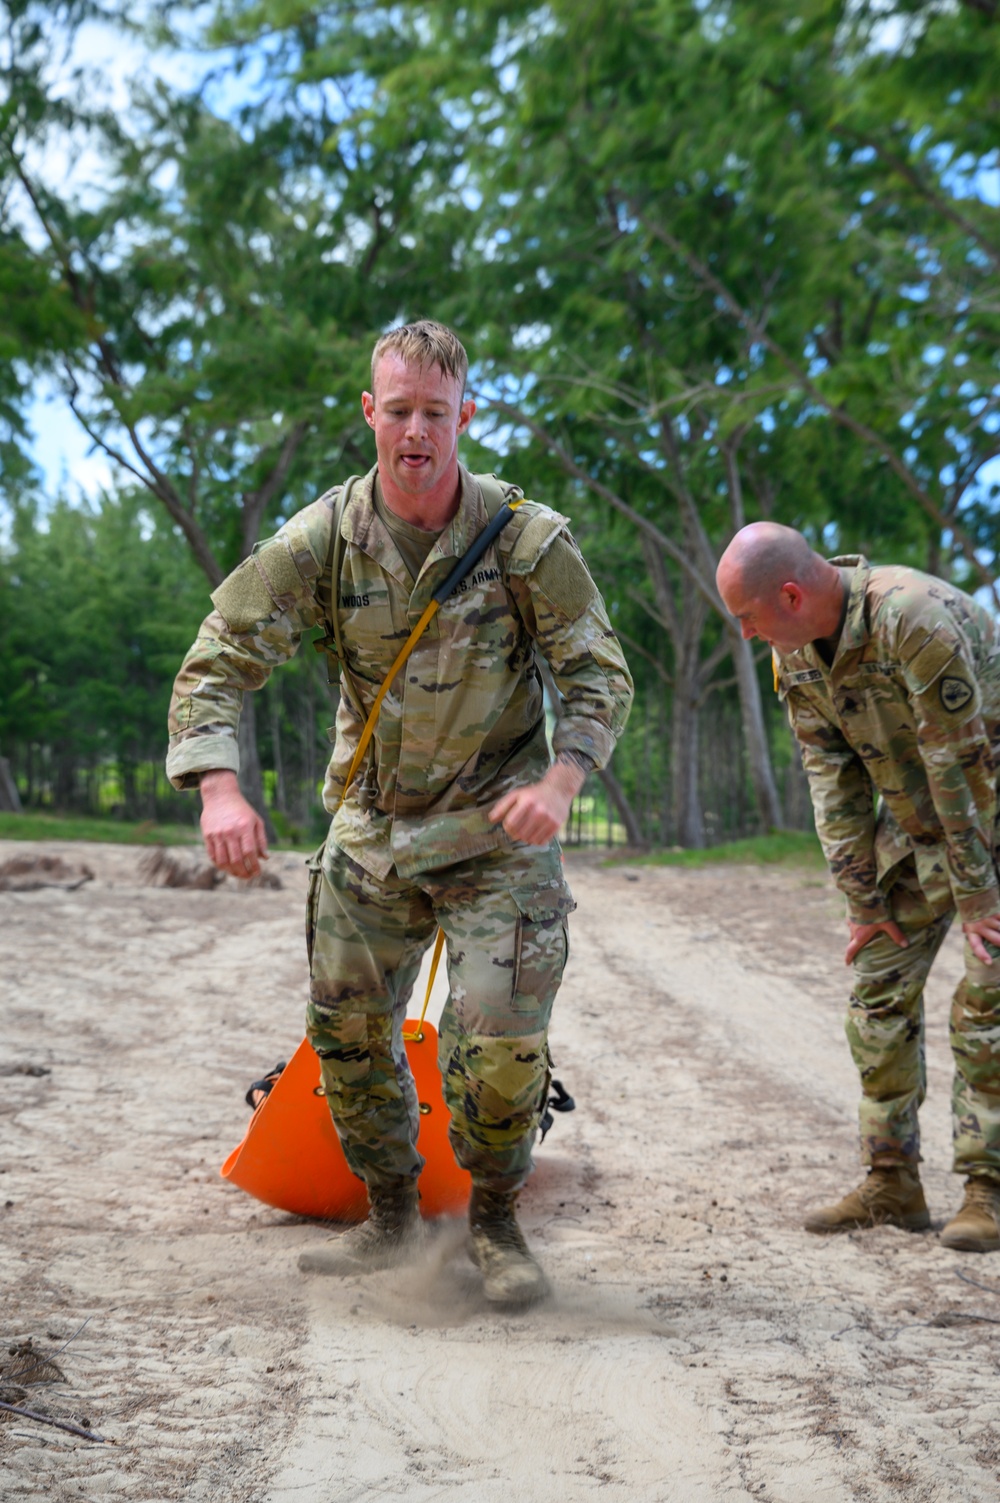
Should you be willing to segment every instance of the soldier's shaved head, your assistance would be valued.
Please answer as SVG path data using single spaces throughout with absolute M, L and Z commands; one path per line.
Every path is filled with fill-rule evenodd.
M 815 553 L 801 532 L 774 522 L 755 522 L 739 530 L 721 557 L 716 576 L 719 591 L 728 610 L 739 620 L 744 638 L 759 636 L 783 653 L 834 631 L 838 627 L 844 587 L 838 569 Z
M 794 529 L 772 522 L 757 522 L 744 527 L 733 539 L 720 560 L 719 573 L 728 580 L 738 580 L 745 596 L 757 600 L 767 600 L 776 596 L 787 582 L 794 581 L 806 587 L 818 585 L 829 566 L 811 548 L 804 536 Z

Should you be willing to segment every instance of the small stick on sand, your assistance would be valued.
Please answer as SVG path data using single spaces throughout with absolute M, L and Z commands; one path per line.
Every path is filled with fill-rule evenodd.
M 25 1408 L 0 1401 L 0 1409 L 23 1418 L 55 1426 L 93 1442 L 111 1445 L 118 1443 L 87 1430 L 70 1422 L 61 1420 L 29 1410 Z

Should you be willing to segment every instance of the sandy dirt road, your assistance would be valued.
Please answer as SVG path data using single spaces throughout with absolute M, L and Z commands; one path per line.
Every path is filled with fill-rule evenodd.
M 746 867 L 691 873 L 567 861 L 574 892 L 573 955 L 552 1030 L 558 1073 L 579 1102 L 540 1149 L 523 1216 L 555 1285 L 552 1303 L 532 1313 L 500 1315 L 485 1309 L 456 1224 L 441 1225 L 425 1266 L 346 1282 L 299 1276 L 296 1254 L 331 1230 L 266 1209 L 219 1179 L 218 1165 L 245 1130 L 247 1082 L 299 1042 L 305 979 L 300 859 L 276 855 L 281 892 L 162 890 L 143 885 L 134 848 L 46 846 L 96 875 L 77 891 L 0 892 L 0 1397 L 78 1423 L 116 1442 L 105 1447 L 12 1415 L 0 1420 L 0 1499 L 350 1503 L 354 1500 L 549 1503 L 811 1503 L 905 1499 L 909 1503 L 995 1503 L 1000 1496 L 1000 1260 L 949 1253 L 935 1235 L 961 1195 L 949 1165 L 947 1001 L 961 955 L 950 939 L 928 997 L 930 1098 L 924 1110 L 925 1180 L 936 1230 L 916 1236 L 882 1228 L 828 1241 L 800 1230 L 801 1212 L 855 1180 L 855 1080 L 840 1026 L 846 987 L 838 902 L 823 879 Z M 0 841 L 1 862 L 38 847 Z M 57 1367 L 22 1371 L 45 1354 Z

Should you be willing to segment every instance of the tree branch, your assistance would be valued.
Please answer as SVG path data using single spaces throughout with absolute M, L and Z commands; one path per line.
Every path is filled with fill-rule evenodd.
M 650 220 L 635 205 L 634 214 L 650 234 L 667 246 L 718 299 L 738 322 L 791 372 L 799 386 L 811 396 L 834 420 L 854 433 L 882 455 L 909 492 L 938 527 L 952 532 L 966 560 L 983 586 L 988 589 L 999 607 L 1000 599 L 990 570 L 978 560 L 974 541 L 955 519 L 947 516 L 919 482 L 895 449 L 878 433 L 856 418 L 845 408 L 832 402 L 795 359 L 767 333 L 761 321 L 741 305 L 725 283 L 666 229 Z
M 518 408 L 494 395 L 480 394 L 497 410 L 503 412 L 517 424 L 526 428 L 554 455 L 567 473 L 580 481 L 595 494 L 600 496 L 636 526 L 640 531 L 658 544 L 688 575 L 708 604 L 721 615 L 728 619 L 723 603 L 715 588 L 667 534 L 634 509 L 612 490 L 583 469 L 542 426 L 534 421 Z
M 243 557 L 248 556 L 258 539 L 261 522 L 267 507 L 283 486 L 295 456 L 308 431 L 309 425 L 306 421 L 298 421 L 288 432 L 283 442 L 277 461 L 269 476 L 255 491 L 242 493 L 242 535 Z

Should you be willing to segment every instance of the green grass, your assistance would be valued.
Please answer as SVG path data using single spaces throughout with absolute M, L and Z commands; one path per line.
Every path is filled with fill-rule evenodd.
M 134 822 L 83 816 L 70 816 L 33 812 L 17 814 L 0 812 L 0 839 L 82 841 L 145 845 L 176 845 L 200 843 L 200 834 L 193 825 L 158 824 L 153 821 Z
M 696 867 L 719 863 L 780 865 L 823 869 L 825 864 L 819 841 L 813 833 L 786 831 L 774 831 L 769 834 L 726 843 L 703 850 L 666 849 L 627 859 L 629 865 L 658 865 Z M 621 858 L 611 857 L 606 864 L 621 864 Z

